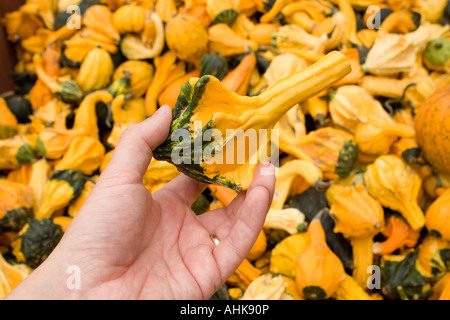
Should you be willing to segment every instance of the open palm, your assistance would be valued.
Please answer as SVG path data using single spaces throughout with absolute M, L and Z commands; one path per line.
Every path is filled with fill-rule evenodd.
M 11 293 L 8 298 L 79 299 L 208 299 L 224 282 L 240 264 L 251 248 L 261 229 L 273 195 L 275 180 L 274 175 L 261 174 L 261 166 L 256 170 L 254 179 L 248 190 L 240 194 L 228 207 L 219 209 L 197 216 L 191 210 L 191 204 L 207 186 L 181 174 L 153 195 L 143 186 L 142 178 L 152 158 L 152 150 L 165 140 L 169 131 L 171 116 L 170 107 L 164 106 L 154 116 L 139 124 L 129 127 L 122 137 L 107 168 L 102 174 L 83 207 L 73 221 L 59 244 L 45 262 Z M 79 287 L 73 288 L 67 285 L 68 276 L 67 269 L 74 265 L 79 271 Z

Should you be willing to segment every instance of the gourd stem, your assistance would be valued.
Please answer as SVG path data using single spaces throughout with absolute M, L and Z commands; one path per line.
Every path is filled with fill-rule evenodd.
M 353 251 L 353 259 L 355 268 L 353 272 L 353 276 L 359 285 L 363 288 L 367 288 L 367 280 L 371 273 L 367 270 L 373 263 L 373 237 L 371 234 L 369 237 L 360 239 L 351 239 L 351 243 Z
M 300 102 L 310 97 L 317 95 L 325 89 L 351 72 L 351 66 L 347 57 L 338 51 L 333 51 L 313 65 L 302 71 L 301 71 L 290 77 L 280 81 L 269 88 L 259 96 L 261 108 L 258 113 L 261 114 L 270 115 L 270 119 L 274 125 L 287 111 Z

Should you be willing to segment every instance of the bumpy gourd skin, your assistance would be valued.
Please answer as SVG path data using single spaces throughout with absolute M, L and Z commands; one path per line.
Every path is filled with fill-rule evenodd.
M 316 64 L 275 84 L 259 96 L 254 97 L 240 96 L 227 90 L 218 79 L 212 76 L 204 76 L 200 78 L 193 78 L 183 86 L 173 111 L 173 119 L 170 133 L 166 141 L 154 151 L 154 155 L 157 160 L 164 160 L 175 164 L 179 170 L 187 175 L 205 183 L 223 185 L 237 191 L 246 190 L 253 178 L 253 172 L 261 158 L 270 147 L 270 131 L 284 114 L 291 108 L 300 102 L 320 92 L 333 83 L 343 77 L 351 71 L 350 63 L 344 55 L 338 52 L 332 52 Z M 245 164 L 240 164 L 236 159 L 231 165 L 225 152 L 231 152 L 225 146 L 231 141 L 241 137 L 250 129 L 255 130 L 258 135 L 263 129 L 267 129 L 267 135 L 258 137 L 258 150 L 245 150 L 246 155 Z M 210 129 L 217 129 L 222 135 L 222 139 L 203 141 L 208 139 L 202 135 Z M 180 139 L 178 130 L 184 130 L 190 133 L 190 139 Z M 221 156 L 225 164 L 210 164 L 211 156 L 216 160 Z M 181 163 L 174 163 L 173 155 L 177 155 Z M 235 151 L 238 144 L 234 143 Z M 249 161 L 254 159 L 258 161 Z

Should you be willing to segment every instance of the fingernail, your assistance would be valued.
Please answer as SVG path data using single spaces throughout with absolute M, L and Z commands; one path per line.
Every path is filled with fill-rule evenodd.
M 265 175 L 272 176 L 275 174 L 275 169 L 274 165 L 270 162 L 264 162 L 266 163 L 262 163 L 261 168 L 261 175 Z

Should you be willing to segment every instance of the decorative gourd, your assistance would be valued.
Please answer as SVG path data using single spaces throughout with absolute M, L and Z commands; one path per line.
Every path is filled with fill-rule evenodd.
M 374 254 L 380 255 L 391 254 L 398 250 L 402 250 L 406 248 L 411 248 L 415 247 L 419 239 L 420 233 L 411 229 L 411 228 L 404 219 L 400 216 L 395 215 L 391 215 L 387 221 L 385 229 L 381 232 L 384 237 L 386 237 L 386 240 L 382 242 L 375 242 L 373 246 L 373 250 Z
M 450 83 L 438 89 L 430 98 L 426 100 L 416 112 L 415 119 L 415 128 L 417 141 L 422 150 L 423 155 L 428 162 L 439 171 L 446 173 L 450 173 L 450 161 L 448 155 L 450 151 L 449 135 L 448 128 L 447 114 L 450 107 Z
M 254 266 L 249 260 L 244 258 L 242 262 L 232 275 L 227 279 L 227 283 L 239 286 L 241 289 L 246 290 L 250 284 L 262 274 L 262 271 Z
M 121 51 L 124 56 L 129 60 L 139 60 L 150 59 L 158 57 L 162 52 L 164 48 L 165 44 L 165 35 L 163 22 L 160 16 L 154 11 L 150 16 L 151 21 L 155 28 L 155 37 L 153 43 L 149 44 L 147 40 L 144 36 L 145 32 L 141 38 L 137 35 L 131 34 L 127 34 L 122 38 L 120 46 Z
M 448 266 L 450 261 L 448 254 L 450 250 L 449 242 L 441 238 L 435 237 L 434 235 L 428 234 L 421 242 L 419 246 L 417 260 L 416 268 L 423 274 L 430 278 L 432 278 L 436 281 L 440 279 L 445 275 L 448 270 Z
M 224 86 L 230 91 L 243 96 L 247 96 L 251 78 L 254 71 L 257 63 L 256 58 L 253 54 L 249 54 L 244 57 L 236 68 L 230 71 L 221 81 Z
M 372 300 L 368 293 L 358 283 L 352 276 L 346 275 L 344 280 L 340 283 L 337 289 L 332 296 L 333 299 L 340 300 Z
M 273 132 L 278 142 L 277 144 L 281 151 L 285 152 L 289 152 L 289 146 L 294 146 L 295 147 L 297 143 L 297 139 L 305 135 L 306 135 L 305 115 L 302 109 L 302 104 L 298 104 L 298 105 L 289 110 L 279 121 L 274 127 L 277 131 Z
M 155 68 L 155 72 L 153 80 L 151 84 L 148 88 L 145 97 L 145 105 L 146 113 L 149 117 L 154 114 L 158 108 L 157 101 L 159 96 L 165 88 L 176 80 L 182 77 L 186 74 L 185 67 L 186 63 L 182 61 L 177 62 L 177 56 L 171 51 L 169 51 L 164 54 L 155 58 L 154 61 Z
M 421 154 L 421 150 L 418 145 L 415 137 L 413 138 L 401 138 L 397 141 L 392 144 L 389 153 L 395 154 L 403 159 L 406 163 L 410 164 L 414 164 L 418 162 Z
M 96 104 L 101 102 L 107 104 L 113 101 L 113 97 L 112 94 L 105 90 L 99 90 L 93 92 L 89 94 L 84 98 L 80 104 L 75 117 L 74 124 L 72 130 L 91 137 L 95 138 L 99 138 L 98 118 L 96 112 Z
M 162 21 L 166 23 L 176 14 L 177 14 L 177 9 L 176 5 L 175 0 L 157 0 L 154 8 L 156 13 L 160 16 Z
M 380 257 L 381 279 L 381 288 L 383 295 L 386 299 L 400 299 L 404 300 L 415 299 L 425 299 L 431 295 L 432 293 L 430 282 L 431 279 L 424 276 L 416 269 L 418 250 L 416 250 L 400 255 L 384 255 Z
M 137 99 L 125 100 L 125 95 L 120 95 L 114 99 L 111 106 L 111 110 L 114 123 L 112 130 L 107 140 L 107 142 L 110 146 L 115 147 L 118 143 L 121 136 L 125 129 L 131 125 L 144 121 L 146 119 L 145 110 L 145 100 L 142 98 Z
M 365 123 L 375 121 L 382 123 L 390 124 L 394 122 L 390 115 L 385 111 L 381 103 L 370 94 L 367 90 L 360 86 L 356 85 L 345 85 L 340 87 L 334 92 L 331 95 L 329 106 L 329 110 L 331 118 L 336 125 L 340 126 L 353 133 L 355 133 L 356 127 L 361 123 Z
M 42 143 L 44 151 L 45 157 L 50 160 L 56 160 L 61 158 L 64 154 L 69 146 L 72 139 L 76 136 L 81 133 L 73 130 L 59 130 L 52 128 L 44 128 L 39 134 L 39 139 Z
M 373 255 L 372 251 L 373 243 L 373 237 L 384 228 L 384 212 L 381 204 L 370 196 L 365 190 L 364 185 L 360 185 L 347 187 L 337 185 L 329 187 L 326 193 L 331 213 L 336 219 L 336 224 L 333 232 L 341 233 L 346 237 L 350 239 L 353 251 L 354 268 L 353 276 L 359 285 L 363 288 L 366 284 L 367 276 L 367 269 L 373 265 Z
M 254 261 L 261 257 L 265 252 L 267 248 L 267 239 L 264 230 L 261 230 L 255 242 L 246 257 L 249 261 Z
M 130 83 L 127 93 L 132 94 L 134 98 L 139 98 L 143 96 L 150 85 L 153 79 L 154 69 L 153 65 L 145 61 L 131 61 L 133 60 L 122 63 L 114 72 L 113 77 L 113 82 L 124 77 L 129 77 Z
M 32 268 L 37 268 L 50 254 L 57 245 L 63 236 L 63 232 L 60 226 L 53 223 L 52 219 L 29 219 L 24 227 L 20 231 L 17 238 L 12 242 L 12 252 L 18 261 L 25 263 Z
M 238 9 L 236 5 L 237 1 L 231 0 L 206 0 L 206 9 L 210 17 L 214 23 L 224 23 L 230 25 L 234 23 L 237 18 L 239 14 Z
M 69 146 L 62 159 L 57 162 L 54 167 L 55 170 L 60 171 L 71 169 L 79 170 L 84 174 L 88 176 L 92 175 L 99 167 L 102 162 L 105 152 L 105 148 L 101 142 L 98 139 L 86 136 L 79 136 L 81 137 L 76 137 L 70 142 Z
M 97 180 L 98 180 L 98 176 L 94 176 L 85 182 L 84 186 L 79 196 L 71 202 L 68 208 L 67 212 L 69 216 L 69 217 L 73 218 L 77 215 L 87 198 L 94 187 Z
M 280 26 L 273 35 L 271 44 L 275 48 L 280 50 L 283 49 L 298 49 L 314 53 L 323 53 L 325 46 L 325 42 L 327 38 L 319 37 L 314 36 L 310 34 L 298 25 L 294 24 L 288 24 Z
M 276 229 L 283 230 L 290 234 L 293 234 L 304 230 L 306 226 L 304 214 L 295 208 L 287 208 L 278 210 L 274 209 L 270 209 L 266 217 L 264 224 L 264 229 Z
M 0 170 L 8 170 L 17 168 L 22 164 L 35 162 L 34 151 L 29 141 L 26 136 L 20 135 L 16 135 L 11 138 L 0 140 Z
M 0 139 L 5 139 L 9 138 L 13 136 L 18 133 L 17 132 L 18 122 L 16 117 L 14 115 L 10 110 L 5 100 L 6 99 L 0 98 L 0 114 L 2 114 L 2 118 L 0 120 Z
M 67 207 L 72 200 L 79 196 L 83 188 L 85 181 L 81 171 L 69 169 L 70 170 L 54 171 L 46 185 L 45 189 L 44 198 L 39 210 L 35 214 L 35 218 L 40 219 L 51 217 L 54 212 L 60 209 Z
M 424 214 L 417 201 L 422 183 L 420 176 L 400 158 L 395 155 L 384 155 L 377 158 L 374 163 L 368 165 L 365 175 L 365 181 L 369 194 L 376 199 L 384 206 L 401 213 L 413 230 L 420 230 L 425 224 L 425 219 Z
M 446 291 L 447 296 L 445 296 L 445 300 L 450 300 L 449 292 L 450 277 L 450 273 L 446 273 L 442 278 L 433 285 L 432 289 L 433 293 L 432 295 L 428 297 L 428 300 L 439 300 L 444 291 L 445 289 Z
M 197 21 L 194 17 L 184 14 L 179 14 L 169 20 L 166 26 L 165 31 L 166 41 L 167 45 L 172 52 L 174 52 L 178 59 L 192 63 L 197 66 L 199 64 L 200 60 L 208 51 L 208 33 L 201 23 Z
M 258 43 L 261 46 L 270 46 L 271 44 L 273 34 L 274 34 L 279 26 L 279 24 L 277 23 L 258 23 L 260 24 L 256 24 L 250 31 L 249 34 L 249 38 L 254 41 Z
M 295 279 L 299 293 L 307 299 L 312 300 L 321 300 L 330 298 L 338 288 L 340 283 L 345 279 L 345 272 L 343 264 L 340 260 L 330 249 L 326 243 L 325 233 L 318 219 L 313 219 L 310 224 L 307 232 L 309 237 L 309 243 L 307 248 L 299 254 L 295 261 Z
M 269 269 L 271 273 L 278 274 L 282 274 L 286 276 L 295 279 L 295 267 L 294 263 L 299 254 L 305 250 L 308 246 L 309 242 L 309 238 L 307 233 L 296 233 L 288 236 L 275 245 L 275 247 L 271 250 L 270 267 Z
M 201 72 L 197 69 L 194 70 L 179 78 L 170 84 L 163 90 L 159 96 L 158 100 L 159 106 L 168 105 L 173 108 L 175 105 L 183 85 L 192 78 L 199 77 Z
M 89 7 L 86 11 L 83 16 L 83 24 L 87 27 L 109 38 L 117 43 L 120 39 L 120 35 L 118 31 L 117 26 L 113 23 L 113 19 L 114 15 L 106 6 L 102 5 L 94 5 Z
M 444 72 L 450 58 L 450 40 L 446 38 L 442 37 L 441 38 L 437 38 L 430 41 L 425 49 L 423 53 L 424 63 L 429 69 Z
M 19 231 L 25 224 L 28 218 L 33 217 L 33 196 L 31 187 L 23 184 L 10 181 L 6 179 L 0 179 L 0 233 L 10 231 Z
M 185 148 L 191 146 L 198 133 L 194 131 L 189 140 L 176 143 L 173 136 L 176 129 L 194 129 L 192 125 L 197 125 L 201 131 L 214 128 L 215 132 L 220 131 L 226 142 L 236 138 L 236 131 L 226 129 L 240 129 L 245 130 L 271 129 L 288 110 L 303 100 L 318 93 L 338 79 L 350 72 L 347 58 L 338 52 L 333 52 L 321 61 L 305 70 L 279 82 L 257 97 L 245 97 L 236 95 L 225 88 L 218 79 L 211 76 L 205 76 L 199 79 L 192 79 L 182 87 L 181 93 L 173 112 L 173 119 L 169 136 L 165 142 L 154 151 L 155 159 L 173 162 L 174 154 L 180 155 L 183 150 L 183 163 L 178 163 L 177 168 L 182 172 L 200 181 L 227 186 L 238 191 L 247 190 L 257 164 L 249 164 L 239 165 L 236 159 L 232 164 L 219 165 L 213 164 L 208 165 L 208 156 L 189 153 L 184 153 Z M 202 142 L 201 151 L 208 147 L 209 152 L 214 151 L 215 157 L 226 159 L 223 139 L 212 143 Z M 245 155 L 256 159 L 266 151 L 268 145 L 260 138 L 259 147 L 253 150 L 254 154 Z
M 145 187 L 153 193 L 160 189 L 160 188 L 179 175 L 179 172 L 174 165 L 164 161 L 158 161 L 153 158 L 149 165 L 143 178 L 143 182 Z
M 34 212 L 37 212 L 42 202 L 44 196 L 46 184 L 51 174 L 51 164 L 45 159 L 41 159 L 32 164 L 32 170 L 28 184 L 32 189 L 33 206 Z
M 211 18 L 207 12 L 206 3 L 199 2 L 195 1 L 194 2 L 190 4 L 186 0 L 185 6 L 179 9 L 179 13 L 182 13 L 190 15 L 197 19 L 202 25 L 206 28 L 210 26 L 212 22 Z
M 355 130 L 355 140 L 358 147 L 364 154 L 376 156 L 389 153 L 391 146 L 400 138 L 405 138 L 412 139 L 415 135 L 414 129 L 407 125 L 396 123 L 390 124 L 380 123 L 375 121 L 371 121 L 366 123 L 360 123 Z
M 81 66 L 80 71 L 77 78 L 77 81 L 84 93 L 92 90 L 96 90 L 106 88 L 110 84 L 111 80 L 114 70 L 114 65 L 111 57 L 109 53 L 103 49 L 99 48 L 95 48 L 87 55 Z
M 276 179 L 275 194 L 270 208 L 274 210 L 279 210 L 283 209 L 285 202 L 292 194 L 293 185 L 297 178 L 301 177 L 311 186 L 318 187 L 322 185 L 323 173 L 313 164 L 304 160 L 295 159 L 285 163 L 281 167 L 277 168 L 275 173 Z
M 344 178 L 350 174 L 358 154 L 358 150 L 353 135 L 343 130 L 330 127 L 324 127 L 311 132 L 299 139 L 296 145 L 290 146 L 285 146 L 285 151 L 301 159 L 312 161 L 324 174 L 324 180 L 336 180 L 340 178 Z
M 324 91 L 313 97 L 307 100 L 302 103 L 302 107 L 305 111 L 305 113 L 309 114 L 314 120 L 319 122 L 319 124 L 323 125 L 325 124 L 325 120 L 329 112 L 329 106 L 328 98 L 327 94 L 328 90 L 324 90 Z
M 21 263 L 17 264 L 11 264 L 6 261 L 2 254 L 0 254 L 0 299 L 3 300 L 6 296 L 8 294 L 16 287 L 31 273 L 32 269 L 26 265 Z
M 426 228 L 431 232 L 435 232 L 441 236 L 444 239 L 448 241 L 450 240 L 450 227 L 448 223 L 447 223 L 450 212 L 450 189 L 448 189 L 433 202 L 427 210 L 425 217 Z
M 200 76 L 209 75 L 213 76 L 221 80 L 227 75 L 228 71 L 228 67 L 227 60 L 223 57 L 217 52 L 213 54 L 206 54 L 201 58 L 199 67 L 200 71 Z
M 131 4 L 129 5 L 121 6 L 118 10 L 114 12 L 113 23 L 116 30 L 122 35 L 128 33 L 139 33 L 143 31 L 145 26 L 146 21 L 146 11 L 144 7 L 137 5 Z
M 33 57 L 33 63 L 35 67 L 35 71 L 39 80 L 43 82 L 52 92 L 55 96 L 61 99 L 62 101 L 70 103 L 71 102 L 78 102 L 83 98 L 83 93 L 75 80 L 65 77 L 59 78 L 51 77 L 44 71 L 42 55 L 36 53 Z
M 267 273 L 263 274 L 256 279 L 251 282 L 244 294 L 240 300 L 292 300 L 292 296 L 286 293 L 286 290 L 289 285 L 284 279 L 281 275 L 274 275 Z
M 250 49 L 256 52 L 258 48 L 258 42 L 244 38 L 237 34 L 227 25 L 223 23 L 219 23 L 212 26 L 208 29 L 209 51 L 211 53 L 219 52 L 218 53 L 223 56 L 226 57 L 247 53 L 249 49 Z

